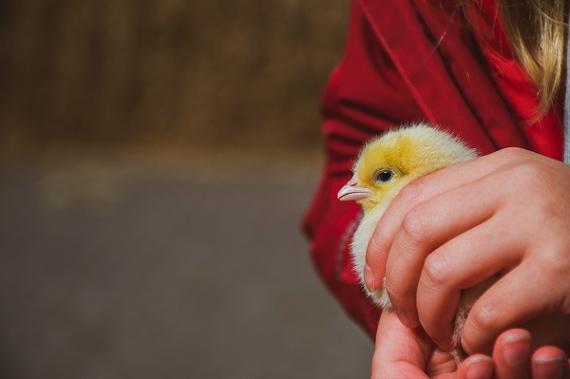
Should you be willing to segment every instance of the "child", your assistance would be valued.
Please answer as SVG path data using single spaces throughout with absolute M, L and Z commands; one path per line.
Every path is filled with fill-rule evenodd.
M 563 61 L 565 6 L 563 1 L 503 0 L 501 13 L 498 0 L 353 0 L 345 55 L 331 76 L 323 98 L 324 131 L 327 157 L 319 189 L 304 220 L 304 230 L 311 239 L 311 254 L 322 279 L 352 317 L 372 336 L 376 334 L 380 313 L 364 296 L 351 266 L 349 243 L 360 213 L 358 205 L 337 202 L 334 195 L 351 176 L 350 169 L 362 144 L 388 128 L 415 121 L 427 121 L 461 137 L 466 143 L 486 156 L 458 169 L 443 170 L 413 188 L 419 192 L 404 202 L 395 202 L 382 220 L 368 255 L 370 285 L 378 285 L 389 265 L 388 283 L 400 317 L 383 315 L 383 323 L 388 329 L 379 328 L 374 368 L 388 373 L 390 362 L 376 359 L 394 352 L 381 336 L 387 330 L 406 332 L 399 322 L 412 326 L 422 325 L 429 335 L 418 337 L 416 346 L 424 347 L 429 337 L 444 347 L 447 336 L 441 321 L 454 312 L 452 297 L 466 282 L 479 280 L 493 271 L 505 273 L 514 267 L 513 273 L 491 288 L 474 309 L 464 331 L 464 347 L 471 353 L 490 351 L 490 342 L 503 330 L 547 314 L 560 314 L 559 343 L 569 343 L 570 305 L 570 241 L 562 221 L 570 219 L 570 170 L 552 159 L 562 159 L 563 147 L 562 108 L 560 104 Z M 466 252 L 452 255 L 446 249 L 435 257 L 468 257 L 464 262 L 453 262 L 454 281 L 444 281 L 430 296 L 433 301 L 415 306 L 415 290 L 426 293 L 428 285 L 420 280 L 426 268 L 424 260 L 436 249 L 450 243 Z M 422 260 L 407 261 L 397 251 L 407 250 L 415 237 L 406 238 L 403 226 L 427 225 L 428 208 L 434 204 L 447 204 L 450 223 L 443 218 L 414 250 Z M 547 353 L 539 349 L 518 368 L 539 378 L 541 357 L 566 359 L 562 350 L 549 346 Z M 523 377 L 493 356 L 498 377 Z M 482 212 L 460 212 L 465 208 L 450 200 L 450 193 Z M 513 311 L 497 314 L 490 305 L 502 300 Z M 510 332 L 522 338 L 520 345 L 531 346 L 525 331 L 515 330 Z M 494 368 L 479 355 L 480 370 Z M 389 281 L 394 266 L 403 277 Z M 502 346 L 499 338 L 494 352 L 513 351 Z M 508 147 L 520 147 L 540 154 L 510 149 L 492 153 Z M 415 362 L 424 371 L 428 360 Z M 435 358 L 439 353 L 430 349 L 427 358 Z M 476 330 L 483 323 L 488 330 Z M 561 362 L 552 370 L 563 369 Z

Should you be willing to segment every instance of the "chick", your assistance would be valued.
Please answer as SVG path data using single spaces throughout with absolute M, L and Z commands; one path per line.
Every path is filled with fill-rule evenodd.
M 378 222 L 391 202 L 401 189 L 413 180 L 441 169 L 452 164 L 468 160 L 476 157 L 476 152 L 466 146 L 460 141 L 447 133 L 424 124 L 417 124 L 389 132 L 370 142 L 364 147 L 353 169 L 354 177 L 338 192 L 338 199 L 342 201 L 355 201 L 363 207 L 364 215 L 353 237 L 352 252 L 354 267 L 367 294 L 383 309 L 391 310 L 391 303 L 388 293 L 384 288 L 370 292 L 364 284 L 364 269 L 367 246 Z M 453 342 L 455 347 L 459 346 L 461 328 L 471 306 L 482 290 L 478 289 L 476 293 L 465 291 L 457 315 Z M 460 352 L 456 348 L 454 355 L 459 360 Z

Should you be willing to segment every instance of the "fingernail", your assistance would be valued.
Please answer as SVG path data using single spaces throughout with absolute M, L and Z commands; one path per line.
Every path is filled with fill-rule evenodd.
M 409 317 L 404 313 L 398 313 L 398 317 L 404 326 L 411 329 L 415 327 L 414 326 Z
M 528 361 L 530 354 L 530 337 L 526 334 L 514 334 L 504 337 L 505 345 L 503 349 L 503 357 L 507 363 L 511 366 L 515 366 L 520 365 Z
M 413 318 L 407 315 L 409 314 L 406 313 L 398 313 L 398 316 L 401 322 L 408 328 L 413 329 L 419 326 L 419 323 Z
M 541 358 L 543 357 L 537 358 L 535 358 L 534 361 L 538 364 L 552 364 L 564 362 L 565 358 L 562 356 L 553 356 L 555 357 Z
M 487 357 L 476 357 L 478 358 L 473 358 L 469 361 L 466 372 L 466 379 L 491 379 L 493 374 L 493 368 L 491 359 Z
M 545 358 L 540 357 L 533 360 L 534 364 L 541 367 L 541 371 L 545 370 L 551 375 L 548 377 L 563 379 L 565 370 L 565 358 L 562 356 L 555 356 L 553 357 L 543 357 Z
M 374 275 L 371 268 L 367 265 L 365 266 L 364 275 L 365 283 L 367 287 L 369 290 L 373 290 L 377 289 L 376 286 L 377 283 L 374 277 Z

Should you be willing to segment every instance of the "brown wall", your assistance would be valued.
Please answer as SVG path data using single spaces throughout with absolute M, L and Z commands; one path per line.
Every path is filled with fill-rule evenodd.
M 153 143 L 184 146 L 210 146 L 215 143 L 241 147 L 257 146 L 314 148 L 319 142 L 318 98 L 327 75 L 341 56 L 349 1 L 336 0 L 81 0 L 2 0 L 0 4 L 0 121 L 2 145 L 15 145 L 33 141 L 36 145 Z

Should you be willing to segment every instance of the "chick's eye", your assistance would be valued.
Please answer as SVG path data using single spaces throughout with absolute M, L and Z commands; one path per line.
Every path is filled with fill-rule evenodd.
M 382 170 L 381 170 L 376 173 L 375 180 L 380 183 L 385 183 L 391 181 L 395 176 L 395 174 L 393 170 L 388 169 L 384 169 Z

